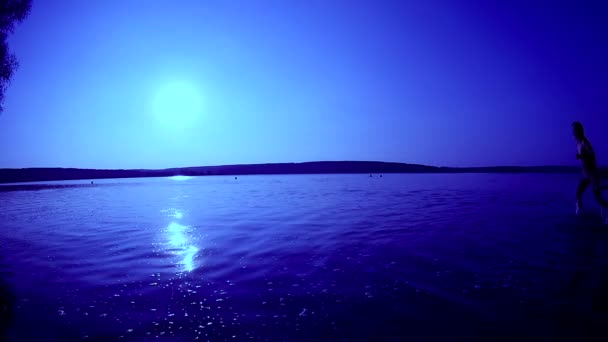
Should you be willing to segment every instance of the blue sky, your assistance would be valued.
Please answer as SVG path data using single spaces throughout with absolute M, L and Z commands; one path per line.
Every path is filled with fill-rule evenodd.
M 265 1 L 261 0 L 183 1 L 96 1 L 34 0 L 31 13 L 10 38 L 11 48 L 21 63 L 6 94 L 5 111 L 0 116 L 0 167 L 158 168 L 205 165 L 326 160 L 380 160 L 450 166 L 575 164 L 575 150 L 569 127 L 572 120 L 582 121 L 603 165 L 608 163 L 608 26 L 608 3 L 573 1 L 566 5 L 548 1 L 513 1 L 491 4 L 481 1 Z

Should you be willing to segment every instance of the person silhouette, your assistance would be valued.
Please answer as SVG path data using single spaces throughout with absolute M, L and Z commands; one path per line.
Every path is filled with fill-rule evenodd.
M 576 121 L 572 123 L 573 134 L 577 142 L 577 152 L 576 157 L 581 161 L 583 178 L 580 180 L 576 195 L 576 214 L 579 215 L 582 211 L 582 197 L 589 184 L 591 184 L 596 201 L 601 205 L 601 215 L 606 224 L 608 224 L 608 203 L 603 199 L 601 194 L 600 175 L 599 169 L 597 166 L 596 156 L 591 144 L 585 135 L 583 126 L 580 122 Z

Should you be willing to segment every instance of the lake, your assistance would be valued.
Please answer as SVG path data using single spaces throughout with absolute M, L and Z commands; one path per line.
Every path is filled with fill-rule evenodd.
M 0 294 L 4 308 L 0 332 L 7 341 L 195 341 L 234 341 L 471 340 L 557 339 L 604 340 L 608 333 L 608 226 L 600 224 L 598 205 L 586 194 L 587 214 L 574 216 L 574 196 L 579 176 L 548 174 L 417 174 L 351 175 L 286 175 L 186 177 L 54 182 L 0 186 Z

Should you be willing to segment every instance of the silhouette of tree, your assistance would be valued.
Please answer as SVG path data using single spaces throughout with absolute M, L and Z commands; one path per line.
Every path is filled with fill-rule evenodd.
M 15 71 L 18 66 L 18 62 L 15 56 L 9 52 L 7 37 L 13 32 L 15 24 L 23 21 L 29 13 L 31 8 L 31 0 L 0 0 L 0 114 L 4 108 L 2 106 L 5 92 Z

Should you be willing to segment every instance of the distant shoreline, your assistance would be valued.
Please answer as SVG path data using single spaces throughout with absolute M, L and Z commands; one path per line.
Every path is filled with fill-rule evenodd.
M 165 177 L 180 175 L 188 176 L 239 175 L 297 174 L 375 174 L 406 173 L 563 173 L 579 173 L 581 168 L 574 166 L 533 166 L 529 167 L 517 166 L 471 167 L 440 167 L 415 164 L 384 162 L 356 161 L 321 161 L 319 162 L 287 163 L 247 164 L 189 167 L 162 169 L 119 169 L 113 170 L 66 168 L 36 168 L 0 169 L 0 183 L 13 183 L 46 181 L 124 178 Z M 604 176 L 608 174 L 607 170 L 603 169 L 602 172 Z

